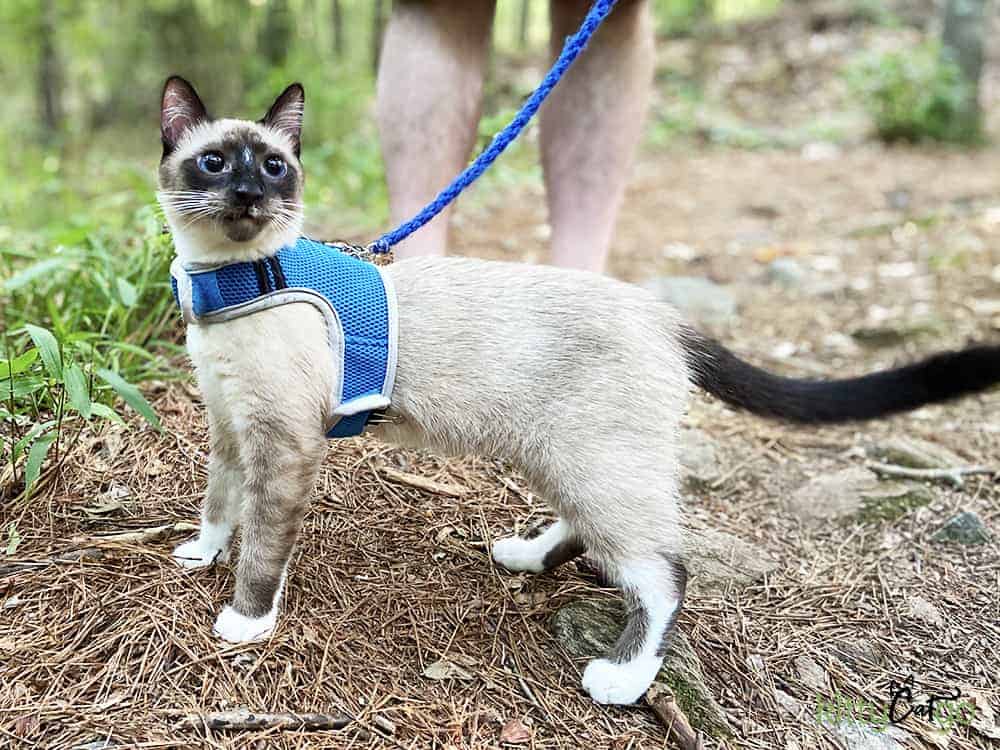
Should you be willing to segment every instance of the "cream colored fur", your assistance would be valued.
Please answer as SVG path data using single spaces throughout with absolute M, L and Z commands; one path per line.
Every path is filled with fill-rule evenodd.
M 589 273 L 457 258 L 400 261 L 388 267 L 398 297 L 399 350 L 390 422 L 372 431 L 390 441 L 449 454 L 480 454 L 504 459 L 521 472 L 560 517 L 560 525 L 535 541 L 501 541 L 494 551 L 498 561 L 516 568 L 541 570 L 547 549 L 572 537 L 634 601 L 650 610 L 649 628 L 634 630 L 636 643 L 620 644 L 621 664 L 599 659 L 586 672 L 585 687 L 598 702 L 630 702 L 639 695 L 658 667 L 668 614 L 677 605 L 679 584 L 666 558 L 680 550 L 676 462 L 677 424 L 684 409 L 689 380 L 674 312 L 638 287 Z M 201 537 L 176 549 L 181 562 L 207 564 L 225 555 L 231 531 L 243 525 L 234 601 L 220 614 L 215 631 L 230 641 L 267 636 L 274 626 L 287 562 L 327 443 L 323 435 L 334 374 L 323 318 L 310 304 L 292 304 L 216 325 L 190 325 L 187 346 L 207 408 L 212 440 L 212 455 Z M 210 221 L 190 223 L 164 205 L 179 253 L 189 263 L 239 260 L 271 254 L 290 238 L 265 234 L 242 247 L 220 242 Z M 198 139 L 192 136 L 184 147 L 197 152 Z

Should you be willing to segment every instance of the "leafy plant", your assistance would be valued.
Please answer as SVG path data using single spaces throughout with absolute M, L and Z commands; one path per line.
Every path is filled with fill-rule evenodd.
M 42 475 L 45 462 L 54 447 L 54 463 L 58 465 L 64 446 L 75 444 L 86 424 L 94 419 L 124 422 L 112 405 L 120 397 L 156 428 L 160 430 L 160 423 L 153 409 L 137 389 L 112 370 L 94 367 L 95 349 L 77 336 L 60 342 L 49 329 L 27 323 L 23 329 L 33 346 L 15 357 L 10 351 L 11 345 L 7 342 L 8 353 L 0 366 L 0 389 L 4 403 L 0 413 L 7 427 L 8 439 L 5 450 L 9 472 L 6 485 L 21 488 L 21 497 L 29 497 Z
M 926 42 L 906 49 L 864 54 L 848 65 L 845 74 L 850 89 L 873 119 L 879 137 L 886 141 L 920 141 L 925 139 L 950 142 L 969 142 L 978 136 L 969 126 L 965 113 L 965 104 L 969 95 L 968 85 L 957 65 L 941 54 L 940 44 L 933 42 Z
M 6 430 L 1 487 L 6 495 L 30 496 L 45 473 L 59 464 L 86 425 L 95 421 L 123 421 L 115 406 L 120 399 L 159 430 L 159 420 L 149 403 L 132 383 L 153 377 L 170 377 L 174 374 L 168 362 L 150 351 L 153 345 L 168 352 L 173 344 L 159 339 L 175 320 L 167 284 L 170 249 L 152 209 L 142 209 L 136 217 L 132 239 L 122 241 L 91 227 L 82 237 L 63 234 L 71 243 L 48 249 L 43 241 L 18 248 L 0 244 L 0 297 L 3 301 L 3 346 L 0 355 L 0 418 Z

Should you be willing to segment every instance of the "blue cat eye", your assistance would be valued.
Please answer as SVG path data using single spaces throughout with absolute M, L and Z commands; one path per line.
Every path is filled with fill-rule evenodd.
M 204 172 L 215 174 L 221 173 L 226 166 L 224 157 L 218 152 L 206 152 L 197 158 L 197 166 Z
M 287 165 L 285 161 L 279 157 L 275 156 L 270 156 L 263 162 L 263 168 L 266 174 L 273 178 L 282 178 L 287 172 Z

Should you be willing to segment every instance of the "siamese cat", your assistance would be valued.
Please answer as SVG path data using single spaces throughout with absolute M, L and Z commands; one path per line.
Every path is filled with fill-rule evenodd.
M 629 611 L 626 627 L 610 653 L 587 664 L 581 683 L 599 703 L 628 704 L 640 698 L 657 673 L 685 594 L 686 572 L 681 558 L 677 453 L 678 427 L 691 386 L 702 388 L 727 403 L 765 417 L 810 424 L 869 419 L 983 390 L 1000 381 L 1000 346 L 981 346 L 934 356 L 917 364 L 850 379 L 821 382 L 780 377 L 751 366 L 683 322 L 677 312 L 640 287 L 595 274 L 540 266 L 451 257 L 410 259 L 381 268 L 394 287 L 398 306 L 398 352 L 389 417 L 369 431 L 399 444 L 452 454 L 477 454 L 507 460 L 559 517 L 538 536 L 500 538 L 492 547 L 492 558 L 508 570 L 541 573 L 586 553 L 624 593 Z M 199 568 L 225 559 L 235 529 L 243 528 L 233 600 L 218 615 L 213 632 L 230 643 L 265 638 L 274 630 L 289 558 L 327 445 L 325 433 L 335 375 L 324 317 L 309 304 L 286 304 L 215 325 L 188 325 L 188 348 L 205 401 L 211 436 L 209 476 L 199 535 L 173 552 L 180 565 Z M 260 121 L 211 118 L 190 83 L 172 76 L 162 93 L 159 199 L 172 232 L 178 260 L 190 268 L 266 259 L 301 235 L 304 169 L 299 157 L 305 91 L 298 83 L 287 87 Z

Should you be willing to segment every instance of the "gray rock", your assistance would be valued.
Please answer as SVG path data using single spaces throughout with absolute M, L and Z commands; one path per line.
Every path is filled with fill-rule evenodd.
M 850 517 L 861 509 L 861 493 L 875 491 L 879 482 L 873 473 L 857 465 L 836 472 L 813 477 L 791 494 L 785 503 L 788 510 L 807 522 L 817 524 L 831 520 L 838 520 Z
M 936 532 L 932 535 L 931 539 L 936 542 L 955 543 L 967 545 L 976 545 L 989 541 L 990 536 L 981 519 L 975 512 L 965 511 L 952 517 Z
M 685 479 L 701 484 L 705 484 L 716 478 L 719 474 L 718 454 L 715 442 L 701 430 L 694 428 L 682 428 L 679 440 L 679 459 Z
M 861 506 L 854 518 L 867 522 L 894 520 L 917 508 L 926 506 L 933 502 L 935 496 L 932 490 L 924 485 L 916 483 L 890 481 L 892 482 L 882 482 L 873 490 L 861 493 Z
M 796 260 L 789 258 L 777 258 L 768 265 L 767 272 L 767 276 L 769 280 L 787 287 L 794 287 L 799 285 L 803 280 L 805 276 L 805 272 L 800 264 Z
M 835 723 L 821 722 L 828 730 L 840 739 L 844 747 L 854 750 L 902 750 L 909 746 L 909 734 L 904 730 L 895 726 L 889 726 L 882 728 L 856 721 L 845 720 Z
M 828 683 L 826 670 L 810 657 L 804 654 L 800 654 L 795 660 L 796 669 L 800 678 L 804 684 L 818 693 L 826 691 L 829 687 Z
M 910 595 L 907 600 L 910 615 L 938 628 L 943 629 L 946 625 L 945 621 L 938 608 L 930 602 L 923 598 L 915 595 Z
M 863 467 L 854 466 L 834 473 L 813 477 L 794 492 L 785 503 L 787 508 L 809 524 L 818 525 L 826 522 L 855 520 L 866 521 L 894 520 L 915 508 L 927 505 L 935 498 L 932 491 L 923 485 L 909 482 L 880 482 L 874 474 Z
M 874 643 L 866 639 L 856 637 L 834 641 L 829 644 L 829 653 L 850 670 L 863 673 L 870 669 L 872 665 L 881 665 L 881 659 Z
M 778 569 L 779 565 L 760 550 L 739 538 L 728 533 L 712 529 L 690 529 L 685 538 L 685 563 L 690 576 L 689 585 L 691 590 L 698 593 L 721 593 L 731 586 L 742 587 L 763 579 L 764 575 Z
M 732 730 L 725 713 L 706 684 L 700 660 L 683 633 L 676 629 L 671 637 L 669 649 L 663 666 L 657 678 L 671 688 L 679 705 L 695 728 L 714 736 L 731 734 Z M 624 627 L 625 611 L 621 602 L 603 599 L 574 602 L 559 609 L 550 620 L 550 630 L 570 655 L 580 658 L 602 657 L 613 645 Z
M 725 287 L 701 277 L 665 276 L 652 278 L 642 285 L 654 293 L 659 299 L 676 307 L 688 317 L 701 321 L 714 322 L 722 322 L 734 316 L 737 309 L 737 302 L 733 293 Z
M 905 467 L 919 469 L 931 469 L 952 468 L 965 465 L 969 462 L 947 449 L 929 441 L 911 437 L 896 437 L 866 447 L 866 454 L 874 460 Z

